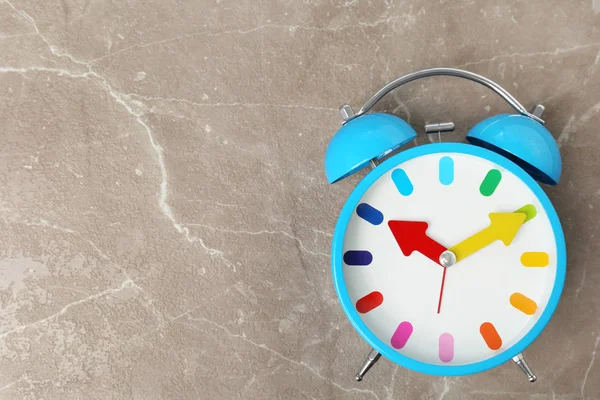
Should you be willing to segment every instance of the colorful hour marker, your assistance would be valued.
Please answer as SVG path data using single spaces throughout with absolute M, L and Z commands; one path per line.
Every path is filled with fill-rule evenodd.
M 359 217 L 373 225 L 378 225 L 383 222 L 384 218 L 383 214 L 378 210 L 370 205 L 366 203 L 362 203 L 357 206 L 356 212 Z
M 535 301 L 524 295 L 520 293 L 516 292 L 510 296 L 510 304 L 517 309 L 522 312 L 528 315 L 533 315 L 537 309 L 537 305 Z
M 448 362 L 452 361 L 454 354 L 454 340 L 453 336 L 449 333 L 442 333 L 439 338 L 439 357 L 442 362 Z
M 393 171 L 391 176 L 394 183 L 401 195 L 405 196 L 409 196 L 413 191 L 413 186 L 406 172 L 402 169 L 398 168 Z
M 439 161 L 439 177 L 440 183 L 444 185 L 449 185 L 453 183 L 454 177 L 454 162 L 452 158 L 448 156 L 443 156 Z
M 362 250 L 351 250 L 344 253 L 343 259 L 345 264 L 352 266 L 368 266 L 372 262 L 373 258 L 372 254 L 368 251 Z
M 379 291 L 374 291 L 363 297 L 356 302 L 356 307 L 357 311 L 364 314 L 380 306 L 383 302 L 383 296 Z
M 500 171 L 496 169 L 491 169 L 487 174 L 482 182 L 480 186 L 480 193 L 484 196 L 488 197 L 492 195 L 495 191 L 499 184 L 502 178 L 502 175 Z
M 405 346 L 413 331 L 413 327 L 411 323 L 407 321 L 403 321 L 405 322 L 400 323 L 398 327 L 394 333 L 391 339 L 391 344 L 393 348 L 397 349 L 401 349 Z
M 526 217 L 523 223 L 527 222 L 532 219 L 537 215 L 537 211 L 535 207 L 531 204 L 529 204 L 522 207 L 515 211 L 515 213 L 522 213 L 526 214 Z
M 523 266 L 528 267 L 544 267 L 548 266 L 549 262 L 549 258 L 548 253 L 544 252 L 524 252 L 521 257 L 521 262 Z
M 502 340 L 493 324 L 489 322 L 484 322 L 480 327 L 480 333 L 487 345 L 491 350 L 498 350 L 502 345 Z

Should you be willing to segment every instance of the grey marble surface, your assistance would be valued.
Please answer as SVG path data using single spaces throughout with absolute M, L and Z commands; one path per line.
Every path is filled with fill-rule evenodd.
M 10 399 L 600 399 L 600 279 L 598 235 L 600 224 L 600 135 L 600 1 L 522 1 L 228 0 L 202 1 L 0 0 L 0 372 L 0 398 Z M 561 145 L 565 171 L 560 186 L 546 189 L 563 222 L 570 254 L 565 293 L 552 322 L 526 353 L 540 380 L 532 386 L 512 364 L 471 377 L 437 378 L 414 373 L 382 360 L 361 385 L 351 379 L 367 348 L 344 317 L 334 292 L 329 269 L 330 236 L 340 208 L 362 174 L 328 187 L 321 164 L 328 140 L 339 125 L 337 107 L 346 102 L 358 106 L 387 81 L 399 75 L 432 66 L 455 66 L 483 74 L 505 85 L 523 104 L 545 103 L 547 124 Z M 443 139 L 461 141 L 470 125 L 509 108 L 483 87 L 454 79 L 433 78 L 396 91 L 379 109 L 395 112 L 420 130 L 425 122 L 454 121 L 459 129 Z

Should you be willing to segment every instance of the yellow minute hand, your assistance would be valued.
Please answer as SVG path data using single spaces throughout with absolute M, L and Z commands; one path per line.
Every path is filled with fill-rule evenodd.
M 489 216 L 491 222 L 489 226 L 481 231 L 450 248 L 448 250 L 454 253 L 457 262 L 488 246 L 497 240 L 501 240 L 506 246 L 510 245 L 520 228 L 527 218 L 527 214 L 523 212 L 514 212 L 512 213 L 490 213 Z

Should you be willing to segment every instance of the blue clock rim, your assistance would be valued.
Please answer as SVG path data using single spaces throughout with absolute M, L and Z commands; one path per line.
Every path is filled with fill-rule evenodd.
M 539 335 L 548 323 L 556 309 L 563 289 L 566 271 L 566 248 L 563 231 L 556 211 L 546 194 L 533 178 L 513 162 L 489 150 L 472 145 L 459 143 L 437 143 L 424 145 L 406 150 L 389 158 L 374 169 L 360 182 L 351 194 L 342 209 L 334 233 L 332 243 L 332 267 L 334 287 L 346 315 L 355 329 L 368 344 L 387 358 L 404 367 L 418 372 L 440 376 L 458 376 L 479 373 L 495 367 L 511 359 L 530 345 Z M 556 241 L 557 255 L 557 268 L 555 282 L 547 306 L 537 322 L 527 334 L 517 343 L 503 352 L 486 360 L 471 364 L 456 366 L 448 366 L 425 363 L 400 354 L 375 336 L 363 322 L 355 309 L 344 284 L 342 252 L 345 233 L 352 214 L 361 198 L 374 182 L 391 169 L 401 163 L 420 156 L 443 152 L 468 154 L 481 157 L 495 163 L 519 177 L 537 196 L 550 220 Z

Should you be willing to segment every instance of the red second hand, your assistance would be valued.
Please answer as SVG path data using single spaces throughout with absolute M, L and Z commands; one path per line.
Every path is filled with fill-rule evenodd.
M 447 267 L 443 267 L 443 272 L 441 285 L 439 298 L 438 303 L 437 313 L 439 314 L 440 313 L 442 297 L 444 288 L 445 279 L 446 275 Z

